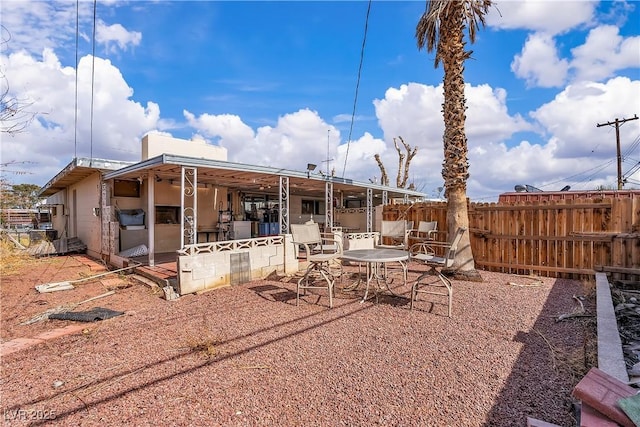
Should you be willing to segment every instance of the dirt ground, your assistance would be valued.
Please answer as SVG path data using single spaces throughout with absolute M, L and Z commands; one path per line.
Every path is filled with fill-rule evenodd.
M 559 316 L 575 311 L 579 295 L 588 311 L 595 313 L 591 286 L 576 281 L 482 272 L 484 283 L 454 281 L 453 318 L 446 317 L 446 305 L 423 297 L 410 312 L 408 302 L 409 287 L 397 283 L 394 290 L 400 297 L 381 297 L 380 302 L 360 302 L 359 296 L 337 290 L 334 308 L 329 310 L 327 296 L 308 295 L 295 307 L 295 278 L 277 277 L 166 301 L 159 291 L 118 274 L 79 284 L 72 290 L 38 294 L 35 285 L 83 278 L 105 272 L 81 255 L 27 260 L 2 259 L 0 331 L 3 345 L 71 325 L 84 324 L 82 330 L 32 345 L 2 357 L 0 388 L 2 417 L 6 425 L 67 425 L 338 426 L 381 425 L 398 426 L 524 426 L 528 416 L 565 426 L 575 426 L 575 411 L 570 391 L 595 362 L 595 318 L 579 317 L 558 321 Z M 75 310 L 103 307 L 126 313 L 111 319 L 89 323 L 55 319 L 21 325 L 50 309 L 75 305 Z M 77 303 L 113 290 L 115 294 L 81 304 Z M 418 274 L 410 273 L 409 286 Z

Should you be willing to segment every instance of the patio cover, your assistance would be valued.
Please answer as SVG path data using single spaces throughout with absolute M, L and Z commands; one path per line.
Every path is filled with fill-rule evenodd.
M 104 179 L 131 179 L 146 178 L 151 170 L 155 174 L 156 178 L 180 181 L 182 167 L 197 168 L 197 182 L 201 184 L 209 184 L 247 193 L 279 194 L 279 180 L 281 176 L 289 177 L 289 194 L 324 197 L 327 181 L 332 182 L 334 194 L 341 194 L 345 199 L 352 198 L 366 199 L 367 189 L 372 189 L 374 197 L 379 197 L 385 190 L 389 199 L 396 198 L 424 199 L 428 197 L 425 193 L 404 189 L 384 186 L 377 184 L 360 182 L 340 177 L 328 177 L 317 174 L 307 175 L 307 171 L 296 171 L 277 168 L 182 156 L 176 155 L 164 154 L 105 174 Z

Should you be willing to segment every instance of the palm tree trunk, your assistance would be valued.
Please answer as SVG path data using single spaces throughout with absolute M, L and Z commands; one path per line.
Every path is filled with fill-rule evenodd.
M 442 60 L 444 71 L 444 96 L 443 111 L 445 128 L 443 138 L 444 154 L 443 175 L 448 203 L 447 214 L 448 233 L 451 237 L 459 227 L 468 227 L 468 209 L 466 193 L 466 184 L 469 174 L 467 139 L 465 134 L 466 106 L 464 91 L 465 87 L 463 75 L 464 69 L 464 62 L 470 53 L 465 52 L 464 33 L 464 14 L 462 1 L 456 1 L 450 4 L 451 8 L 449 18 L 441 20 L 439 43 L 438 51 Z M 459 278 L 467 280 L 482 280 L 475 267 L 470 242 L 469 231 L 463 235 L 453 266 L 445 272 Z
M 474 281 L 482 281 L 482 278 L 476 269 L 470 243 L 470 234 L 468 230 L 462 237 L 458 247 L 454 263 L 452 267 L 443 271 L 443 273 L 456 279 Z M 468 201 L 464 189 L 460 187 L 456 187 L 453 191 L 449 191 L 447 197 L 447 213 L 448 235 L 453 236 L 458 227 L 462 227 L 469 228 L 468 211 Z

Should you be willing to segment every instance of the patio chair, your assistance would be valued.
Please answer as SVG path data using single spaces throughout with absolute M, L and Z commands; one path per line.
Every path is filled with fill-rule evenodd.
M 381 242 L 374 247 L 381 249 L 390 249 L 407 250 L 408 246 L 408 239 L 409 233 L 413 226 L 413 221 L 399 220 L 384 220 L 381 222 L 380 241 Z M 406 283 L 407 273 L 407 263 L 403 261 L 399 261 L 400 267 L 401 265 L 404 280 Z M 388 267 L 385 262 L 384 269 L 384 274 L 386 278 L 388 275 Z M 390 243 L 384 243 L 386 241 Z
M 290 224 L 293 243 L 297 248 L 304 248 L 308 265 L 304 275 L 299 280 L 297 284 L 296 295 L 296 305 L 299 305 L 300 294 L 306 295 L 306 289 L 327 289 L 329 296 L 329 305 L 333 308 L 333 300 L 335 277 L 336 276 L 331 270 L 331 263 L 337 263 L 340 267 L 340 275 L 342 270 L 339 258 L 342 253 L 342 244 L 341 240 L 335 237 L 333 233 L 322 234 L 317 223 L 309 223 L 305 224 Z
M 408 222 L 404 220 L 384 220 L 381 222 L 380 237 L 380 243 L 376 245 L 377 248 L 400 249 L 406 249 L 408 246 L 408 234 L 413 226 L 413 222 Z
M 344 244 L 344 250 L 367 249 L 371 249 L 375 248 L 378 244 L 380 236 L 378 232 L 359 232 L 357 233 L 348 233 L 344 235 L 345 239 Z
M 437 269 L 447 268 L 453 265 L 458 246 L 463 235 L 467 229 L 463 227 L 459 227 L 456 231 L 450 243 L 446 243 L 433 241 L 428 241 L 417 243 L 411 246 L 410 251 L 410 259 L 426 264 L 430 269 L 421 275 L 412 286 L 410 308 L 412 311 L 414 303 L 418 298 L 418 293 L 447 296 L 448 300 L 448 317 L 452 317 L 452 297 L 453 291 L 451 281 Z M 437 276 L 436 282 L 421 282 L 428 276 Z M 445 287 L 444 291 L 440 290 L 433 290 L 433 287 L 440 288 Z
M 437 221 L 420 221 L 417 229 L 413 229 L 409 230 L 409 240 L 422 242 L 427 241 L 431 241 L 435 240 L 435 236 L 437 233 Z

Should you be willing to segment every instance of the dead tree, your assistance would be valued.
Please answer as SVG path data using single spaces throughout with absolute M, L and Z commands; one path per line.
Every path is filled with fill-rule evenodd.
M 401 136 L 397 137 L 403 145 L 407 153 L 405 162 L 405 155 L 401 152 L 395 137 L 393 140 L 395 147 L 398 153 L 399 159 L 399 163 L 396 183 L 398 188 L 405 188 L 408 180 L 410 164 L 412 160 L 415 156 L 417 152 L 417 147 L 411 148 L 411 146 L 405 142 Z M 400 173 L 401 169 L 404 169 L 404 175 L 401 181 L 401 175 Z M 402 165 L 404 160 L 404 166 Z
M 401 151 L 395 136 L 393 139 L 395 148 L 398 153 L 398 169 L 396 183 L 397 188 L 405 188 L 409 177 L 410 163 L 417 153 L 417 147 L 411 148 L 411 146 L 405 142 L 401 136 L 397 137 L 403 145 L 406 151 L 406 155 Z M 380 154 L 375 154 L 375 159 L 381 171 L 381 185 L 388 185 L 388 176 L 380 158 Z M 414 184 L 410 184 L 411 189 L 415 188 Z
M 389 185 L 389 181 L 388 176 L 386 172 L 386 170 L 382 162 L 379 154 L 375 154 L 374 157 L 380 169 L 381 173 L 381 177 L 380 181 L 381 185 L 387 186 Z
M 0 132 L 11 135 L 23 132 L 31 123 L 35 117 L 35 113 L 28 111 L 28 109 L 33 103 L 26 102 L 13 96 L 9 95 L 9 90 L 7 85 L 0 95 Z M 0 75 L 0 79 L 4 79 L 4 77 Z
M 22 132 L 29 126 L 36 116 L 36 113 L 28 110 L 34 103 L 26 100 L 18 98 L 10 92 L 8 80 L 4 73 L 0 70 L 0 133 L 5 134 L 14 135 Z M 4 50 L 11 36 L 4 26 L 0 26 L 1 35 L 0 43 Z

